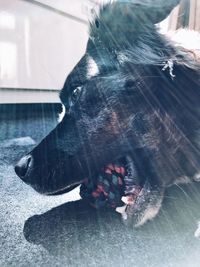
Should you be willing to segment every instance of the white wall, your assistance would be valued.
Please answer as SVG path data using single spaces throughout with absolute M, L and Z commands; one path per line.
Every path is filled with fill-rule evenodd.
M 87 8 L 90 7 L 88 0 L 55 0 L 47 0 L 39 1 L 85 20 L 85 22 L 80 22 L 57 13 L 40 6 L 34 5 L 28 2 L 19 0 L 0 0 L 0 91 L 0 103 L 13 102 L 39 102 L 58 101 L 56 94 L 48 99 L 47 94 L 43 97 L 39 96 L 37 97 L 35 91 L 30 91 L 32 93 L 30 96 L 26 90 L 26 95 L 21 91 L 20 96 L 16 95 L 10 101 L 10 95 L 12 92 L 12 88 L 20 88 L 51 90 L 59 90 L 62 86 L 68 73 L 69 73 L 84 53 L 86 44 L 88 38 L 87 27 Z

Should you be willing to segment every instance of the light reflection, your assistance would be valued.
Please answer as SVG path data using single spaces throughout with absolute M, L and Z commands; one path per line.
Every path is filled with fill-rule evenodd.
M 24 37 L 25 37 L 24 39 L 25 53 L 26 69 L 28 77 L 32 76 L 31 75 L 30 57 L 30 22 L 28 18 L 25 18 L 24 23 Z
M 5 80 L 11 80 L 15 78 L 16 78 L 17 59 L 17 49 L 16 44 L 9 42 L 4 42 L 0 41 L 0 80 L 5 82 Z
M 9 29 L 14 30 L 15 28 L 15 20 L 14 16 L 6 12 L 0 12 L 0 28 L 5 29 Z

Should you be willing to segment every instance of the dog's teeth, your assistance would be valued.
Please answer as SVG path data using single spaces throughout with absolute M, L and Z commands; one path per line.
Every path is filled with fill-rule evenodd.
M 128 205 L 129 203 L 129 198 L 125 196 L 124 195 L 121 199 L 124 204 Z
M 120 213 L 123 219 L 123 220 L 127 220 L 128 217 L 127 216 L 126 210 L 127 206 L 126 204 L 125 206 L 119 207 L 116 208 L 116 212 Z
M 121 199 L 123 203 L 125 203 L 127 205 L 133 205 L 135 202 L 135 200 L 133 196 L 123 196 Z
M 126 211 L 126 207 L 128 206 L 125 205 L 121 207 L 117 207 L 116 209 L 116 213 L 117 212 L 122 214 L 127 212 L 124 211 Z

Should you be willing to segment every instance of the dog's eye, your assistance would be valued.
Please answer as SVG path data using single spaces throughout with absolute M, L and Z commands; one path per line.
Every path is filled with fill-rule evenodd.
M 82 87 L 80 86 L 75 89 L 73 91 L 70 98 L 70 101 L 72 105 L 79 99 L 81 91 L 82 91 Z

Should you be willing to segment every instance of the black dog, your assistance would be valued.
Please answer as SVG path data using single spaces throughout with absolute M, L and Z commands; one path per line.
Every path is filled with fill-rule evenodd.
M 82 183 L 85 177 L 93 177 L 108 163 L 129 156 L 133 161 L 143 188 L 143 194 L 138 201 L 135 211 L 131 210 L 128 215 L 133 218 L 135 225 L 140 225 L 157 214 L 160 207 L 165 189 L 171 185 L 177 183 L 187 182 L 200 179 L 200 152 L 199 141 L 200 119 L 200 67 L 189 53 L 183 49 L 175 47 L 172 43 L 159 33 L 155 25 L 164 19 L 178 3 L 179 1 L 146 0 L 142 1 L 134 0 L 130 1 L 119 1 L 104 5 L 100 10 L 99 15 L 95 17 L 90 27 L 90 36 L 85 54 L 68 77 L 61 92 L 60 97 L 66 111 L 63 119 L 53 131 L 32 151 L 20 160 L 15 169 L 20 178 L 39 192 L 45 194 L 58 194 L 69 190 Z

